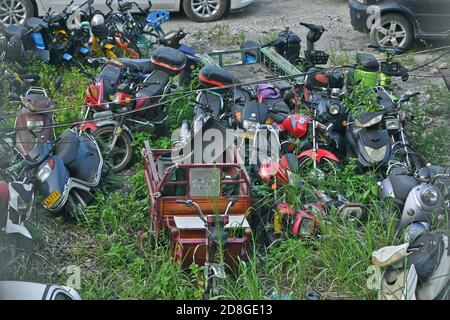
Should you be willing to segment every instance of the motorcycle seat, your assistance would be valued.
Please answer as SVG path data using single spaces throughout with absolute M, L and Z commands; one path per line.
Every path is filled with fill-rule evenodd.
M 132 71 L 137 72 L 148 73 L 152 73 L 150 72 L 154 71 L 154 66 L 151 60 L 152 59 L 135 59 L 123 58 L 119 58 L 115 60 L 117 60 Z
M 396 199 L 400 200 L 404 204 L 408 196 L 410 191 L 418 184 L 417 180 L 412 176 L 404 175 L 403 173 L 407 172 L 407 169 L 402 167 L 397 167 L 392 169 L 391 173 L 389 175 Z
M 275 122 L 279 124 L 283 122 L 289 115 L 289 114 L 282 113 L 278 112 L 269 111 L 268 113 L 268 117 Z
M 207 107 L 206 106 L 210 108 L 212 116 L 217 117 L 222 113 L 223 101 L 222 97 L 219 95 L 208 92 L 202 92 L 199 97 L 198 102 L 202 104 L 202 108 Z
M 5 36 L 10 37 L 16 37 L 14 38 L 22 39 L 25 34 L 29 31 L 29 29 L 21 25 L 15 25 L 11 24 L 6 27 L 4 31 L 5 35 Z
M 78 148 L 79 144 L 79 140 L 77 136 L 71 130 L 66 130 L 61 136 L 56 144 L 55 149 L 56 153 L 63 161 L 65 165 L 67 165 L 74 161 L 77 155 Z
M 379 62 L 378 62 L 376 57 L 373 54 L 361 52 L 357 53 L 356 60 L 357 62 L 363 69 L 365 71 L 375 72 L 379 70 L 380 66 Z
M 407 266 L 414 265 L 419 278 L 422 282 L 426 282 L 435 271 L 439 265 L 445 249 L 445 243 L 442 237 L 446 234 L 444 231 L 437 230 L 420 235 L 409 247 L 408 251 L 412 252 L 407 256 Z
M 396 112 L 396 104 L 389 95 L 385 92 L 381 92 L 379 95 L 378 102 L 383 108 L 387 115 L 388 114 L 392 114 Z
M 170 77 L 167 73 L 159 71 L 154 71 L 151 75 L 146 81 L 148 83 L 153 83 L 138 91 L 137 94 L 143 94 L 149 97 L 157 96 L 162 94 L 167 84 L 169 83 Z
M 21 101 L 24 106 L 28 109 L 36 112 L 53 110 L 54 104 L 54 103 L 50 98 L 40 94 L 29 94 L 21 98 Z
M 382 111 L 378 112 L 368 112 L 360 114 L 355 120 L 355 123 L 356 127 L 361 128 L 368 128 L 380 123 L 383 119 L 385 112 L 386 111 Z
M 34 29 L 39 27 L 44 28 L 46 28 L 48 25 L 43 19 L 35 17 L 31 17 L 25 21 L 24 26 L 30 29 Z

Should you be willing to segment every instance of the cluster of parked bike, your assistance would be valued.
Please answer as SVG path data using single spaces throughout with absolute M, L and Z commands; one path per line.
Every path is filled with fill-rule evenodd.
M 71 2 L 62 13 L 56 15 L 50 12 L 43 19 L 31 18 L 22 25 L 3 26 L 5 37 L 0 45 L 3 60 L 19 60 L 34 57 L 69 67 L 77 66 L 92 82 L 87 89 L 82 120 L 69 124 L 56 124 L 54 118 L 53 93 L 32 85 L 39 77 L 5 71 L 4 78 L 9 84 L 9 99 L 20 103 L 13 130 L 8 130 L 9 115 L 1 116 L 1 170 L 0 197 L 2 208 L 2 231 L 21 240 L 32 240 L 24 223 L 32 212 L 36 185 L 44 199 L 42 203 L 48 211 L 83 215 L 83 208 L 94 200 L 93 191 L 109 171 L 119 172 L 127 168 L 133 159 L 132 141 L 135 132 L 146 131 L 162 135 L 169 115 L 167 104 L 180 94 L 180 88 L 191 88 L 194 78 L 198 78 L 199 87 L 182 92 L 185 96 L 196 94 L 193 104 L 193 119 L 185 119 L 171 150 L 153 150 L 147 141 L 142 149 L 146 182 L 149 191 L 151 231 L 158 234 L 162 227 L 170 230 L 172 258 L 184 269 L 193 263 L 205 265 L 206 293 L 217 296 L 218 284 L 229 269 L 235 269 L 239 259 L 247 259 L 257 224 L 263 224 L 262 246 L 268 247 L 284 236 L 311 237 L 318 232 L 319 217 L 333 211 L 343 218 L 364 220 L 368 216 L 362 205 L 349 201 L 345 197 L 317 189 L 310 182 L 338 174 L 341 167 L 354 157 L 361 171 L 374 170 L 384 177 L 380 185 L 381 200 L 391 200 L 400 217 L 398 227 L 407 236 L 405 245 L 381 249 L 373 254 L 374 265 L 388 268 L 383 277 L 379 297 L 389 299 L 436 298 L 448 283 L 450 264 L 447 232 L 429 229 L 436 222 L 444 222 L 450 201 L 448 168 L 426 165 L 411 144 L 404 127 L 412 122 L 410 103 L 420 92 L 408 93 L 398 98 L 393 94 L 393 78 L 408 79 L 408 70 L 394 59 L 399 49 L 390 47 L 375 47 L 386 56 L 381 60 L 368 53 L 357 53 L 357 63 L 346 73 L 343 67 L 326 68 L 329 56 L 324 52 L 315 50 L 314 45 L 326 30 L 323 26 L 302 23 L 308 30 L 306 51 L 301 55 L 301 38 L 288 29 L 282 31 L 275 40 L 265 44 L 245 40 L 240 49 L 199 54 L 179 42 L 187 35 L 182 30 L 164 33 L 160 25 L 169 18 L 168 12 L 140 10 L 148 14 L 145 20 L 133 17 L 129 11 L 134 4 L 118 0 L 118 11 L 112 10 L 112 1 L 106 0 L 111 12 L 104 14 L 92 8 L 92 0 L 81 5 L 83 21 L 75 27 L 67 22 L 72 13 Z M 224 139 L 222 148 L 213 162 L 196 161 L 195 137 L 212 128 L 224 133 L 233 130 L 232 144 Z M 376 111 L 351 111 L 342 101 L 360 85 L 376 94 L 380 108 Z M 252 189 L 265 184 L 271 187 L 272 205 L 252 213 Z M 303 201 L 304 195 L 298 194 L 301 206 L 289 202 L 285 186 L 301 187 L 307 184 L 311 187 L 315 201 Z M 54 130 L 58 125 L 70 127 L 57 138 Z M 85 70 L 85 65 L 100 68 L 95 75 Z M 62 84 L 62 77 L 56 80 L 56 91 Z M 266 219 L 251 219 L 262 212 Z

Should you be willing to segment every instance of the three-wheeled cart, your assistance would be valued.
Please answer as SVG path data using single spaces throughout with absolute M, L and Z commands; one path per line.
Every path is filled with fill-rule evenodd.
M 236 201 L 229 211 L 226 225 L 224 227 L 225 235 L 211 235 L 217 238 L 222 238 L 224 264 L 233 269 L 239 259 L 247 260 L 247 249 L 250 244 L 251 232 L 249 221 L 249 210 L 251 206 L 251 186 L 249 176 L 244 166 L 236 161 L 229 163 L 174 163 L 172 155 L 174 150 L 161 150 L 151 149 L 148 142 L 145 142 L 142 152 L 144 160 L 145 179 L 149 193 L 151 229 L 157 236 L 162 228 L 167 228 L 171 235 L 171 257 L 183 268 L 187 268 L 193 263 L 201 265 L 205 264 L 207 229 L 201 218 L 193 207 L 187 207 L 180 202 L 190 200 L 195 201 L 208 219 L 224 215 L 230 201 Z

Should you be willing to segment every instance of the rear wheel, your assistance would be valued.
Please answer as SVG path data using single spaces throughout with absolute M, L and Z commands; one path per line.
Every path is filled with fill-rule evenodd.
M 130 164 L 132 157 L 132 143 L 131 138 L 127 132 L 123 132 L 117 136 L 117 140 L 115 144 L 113 149 L 111 150 L 110 146 L 114 139 L 114 135 L 115 127 L 111 126 L 103 127 L 96 130 L 93 135 L 96 140 L 98 144 L 104 160 L 107 164 L 110 170 L 114 172 L 118 172 L 123 170 Z
M 186 15 L 192 20 L 199 22 L 210 22 L 218 20 L 222 18 L 226 12 L 228 5 L 228 0 L 183 0 L 183 8 Z

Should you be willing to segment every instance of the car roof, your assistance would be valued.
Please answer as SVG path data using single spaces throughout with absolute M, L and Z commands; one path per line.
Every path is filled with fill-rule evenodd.
M 30 282 L 20 281 L 0 281 L 0 300 L 42 300 L 48 286 L 49 285 L 43 284 Z

